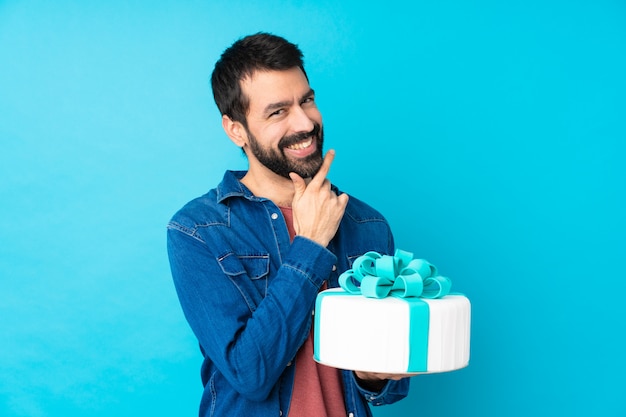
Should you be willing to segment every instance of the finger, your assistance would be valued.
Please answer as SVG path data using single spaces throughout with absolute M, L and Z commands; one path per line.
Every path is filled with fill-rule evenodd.
M 349 199 L 349 198 L 348 194 L 344 193 L 342 194 L 341 194 L 337 197 L 341 207 L 345 208 L 347 206 Z
M 299 198 L 304 192 L 306 188 L 306 184 L 303 178 L 298 175 L 297 173 L 291 172 L 289 175 L 292 181 L 294 188 L 295 191 L 294 198 Z
M 327 152 L 325 156 L 321 167 L 317 174 L 313 178 L 309 184 L 314 183 L 319 186 L 322 184 L 328 174 L 330 167 L 335 156 L 335 151 L 331 149 Z

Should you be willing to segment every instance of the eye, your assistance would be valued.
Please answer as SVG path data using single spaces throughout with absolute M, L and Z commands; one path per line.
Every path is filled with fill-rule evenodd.
M 283 109 L 279 109 L 269 114 L 269 117 L 275 117 L 280 115 L 284 113 L 286 111 Z
M 315 99 L 314 101 L 314 96 L 308 96 L 310 97 L 306 97 L 302 102 L 302 104 L 314 103 Z

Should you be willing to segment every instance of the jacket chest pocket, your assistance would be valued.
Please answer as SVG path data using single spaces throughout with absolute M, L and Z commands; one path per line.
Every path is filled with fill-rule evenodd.
M 257 254 L 236 254 L 231 252 L 220 257 L 218 262 L 224 274 L 228 276 L 232 283 L 238 288 L 240 293 L 247 303 L 251 311 L 255 310 L 257 306 L 265 296 L 267 292 L 269 273 L 270 259 L 269 254 L 265 253 Z

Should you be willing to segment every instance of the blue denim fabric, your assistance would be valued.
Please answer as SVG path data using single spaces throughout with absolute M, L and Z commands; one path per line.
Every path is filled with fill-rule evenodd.
M 371 250 L 392 255 L 394 247 L 393 237 L 387 222 L 377 211 L 351 196 L 337 234 L 327 248 L 299 235 L 291 242 L 284 219 L 278 207 L 270 200 L 254 196 L 239 180 L 246 172 L 227 171 L 218 187 L 185 205 L 168 224 L 168 251 L 173 278 L 183 312 L 198 340 L 204 359 L 201 370 L 201 377 L 204 388 L 200 406 L 200 416 L 287 416 L 294 378 L 294 357 L 309 334 L 316 296 L 325 280 L 331 288 L 338 286 L 338 275 L 349 268 L 355 258 Z M 389 381 L 381 392 L 370 392 L 359 387 L 351 371 L 342 371 L 347 413 L 359 417 L 371 415 L 367 402 L 376 405 L 392 403 L 407 396 L 409 380 Z

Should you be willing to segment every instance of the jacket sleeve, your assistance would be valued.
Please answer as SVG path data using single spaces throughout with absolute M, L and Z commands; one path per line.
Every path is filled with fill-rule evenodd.
M 249 399 L 259 401 L 267 398 L 286 366 L 291 361 L 306 338 L 311 324 L 311 314 L 317 294 L 324 280 L 328 278 L 336 258 L 329 250 L 308 239 L 296 236 L 280 267 L 266 290 L 265 297 L 255 302 L 233 281 L 238 280 L 243 283 L 251 281 L 245 274 L 234 277 L 227 275 L 216 257 L 205 242 L 179 228 L 169 226 L 168 231 L 168 252 L 173 279 L 184 314 L 206 354 L 237 392 Z

